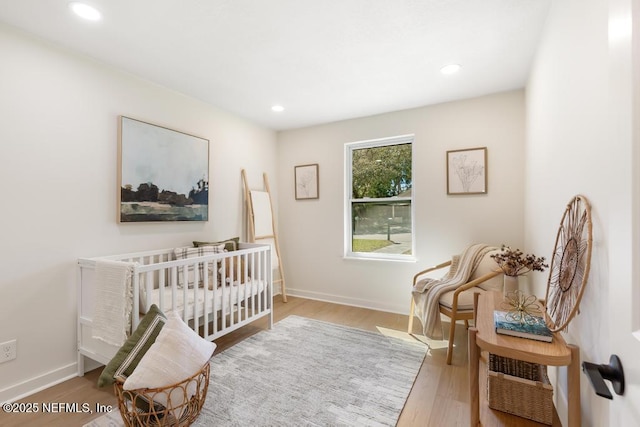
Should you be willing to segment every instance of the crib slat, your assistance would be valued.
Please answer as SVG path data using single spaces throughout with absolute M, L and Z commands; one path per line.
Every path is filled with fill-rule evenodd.
M 209 269 L 211 268 L 212 271 L 215 271 L 213 265 L 209 266 L 209 261 L 204 262 L 204 268 L 203 283 L 202 287 L 204 291 L 203 296 L 203 322 L 202 326 L 203 330 L 202 336 L 206 339 L 209 335 L 208 327 L 209 329 L 209 302 L 210 304 L 209 295 Z
M 139 317 L 138 313 L 140 312 L 139 308 L 139 289 L 140 285 L 139 280 L 139 276 L 134 268 L 134 273 L 132 279 L 132 286 L 133 300 L 131 320 L 131 331 L 134 331 L 137 327 L 139 323 Z
M 166 270 L 158 270 L 158 283 L 159 305 L 160 311 L 164 310 L 165 304 L 165 289 L 166 285 L 165 281 L 166 277 Z M 152 284 L 150 282 L 147 286 L 147 291 L 146 295 L 151 295 L 151 288 Z M 148 303 L 146 304 L 148 305 L 147 309 L 150 308 Z
M 260 277 L 261 277 L 263 281 L 266 277 L 264 270 L 264 263 L 266 255 L 264 252 L 259 255 L 258 266 L 260 273 Z M 259 312 L 263 310 L 265 294 L 267 293 L 265 289 L 265 292 L 263 292 L 259 299 L 259 308 L 258 306 Z M 266 280 L 265 282 L 265 287 L 266 289 Z
M 249 318 L 249 309 L 252 292 L 251 292 L 253 287 L 251 283 L 251 279 L 248 274 L 247 267 L 248 269 L 248 254 L 242 254 L 238 256 L 242 259 L 240 267 L 241 271 L 240 277 L 244 278 L 243 283 L 244 281 L 244 318 L 245 320 Z
M 218 278 L 219 276 L 216 270 L 213 276 L 213 297 L 212 295 L 213 303 L 213 334 L 216 334 L 218 331 L 218 317 L 217 312 L 221 309 L 217 303 L 219 292 L 219 285 Z
M 252 267 L 255 271 L 254 275 L 257 275 L 258 284 L 263 283 L 266 288 L 266 283 L 264 282 L 264 278 L 260 269 L 262 254 L 258 253 L 254 255 L 254 264 Z M 256 292 L 256 296 L 257 308 L 258 312 L 262 312 L 261 308 L 262 304 L 261 294 L 258 292 Z
M 239 323 L 242 319 L 242 309 L 241 286 L 241 276 L 238 272 L 237 276 L 238 278 L 238 284 L 236 288 L 236 305 L 235 309 L 237 313 L 237 320 Z M 232 270 L 237 271 L 240 269 L 240 258 L 236 254 L 232 259 Z M 230 286 L 234 286 L 235 281 L 232 273 L 232 278 Z
M 171 307 L 172 309 L 176 309 L 177 305 L 177 299 L 176 301 L 178 289 L 178 268 L 176 267 L 172 267 L 170 268 L 171 274 Z
M 194 280 L 193 284 L 187 284 L 186 287 L 193 286 L 189 289 L 192 289 L 193 297 L 193 308 L 192 306 L 193 314 L 191 317 L 193 322 L 193 328 L 197 333 L 199 330 L 199 320 L 198 305 L 199 307 L 198 298 L 198 289 L 200 281 L 200 269 L 201 263 L 197 263 L 192 266 L 194 273 Z M 184 306 L 188 308 L 188 304 L 185 301 Z M 188 323 L 188 320 L 185 316 L 185 322 Z
M 184 265 L 182 269 L 182 282 L 183 306 L 183 312 L 182 316 L 183 320 L 187 318 L 187 306 L 186 302 L 188 301 L 188 297 L 187 293 L 188 287 L 186 284 L 188 283 L 188 265 Z M 178 306 L 174 306 L 174 310 L 176 307 Z
M 252 253 L 251 256 L 251 267 L 250 265 L 251 273 L 251 280 L 254 285 L 257 289 L 252 293 L 253 300 L 252 302 L 252 306 L 254 310 L 254 316 L 256 311 L 259 313 L 260 311 L 260 284 L 263 283 L 259 268 L 260 253 Z

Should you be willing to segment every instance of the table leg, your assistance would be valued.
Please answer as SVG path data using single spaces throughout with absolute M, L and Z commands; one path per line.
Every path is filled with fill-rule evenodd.
M 479 356 L 480 354 L 478 346 L 476 344 L 476 337 L 477 331 L 476 327 L 468 329 L 468 342 L 469 364 L 469 391 L 470 413 L 470 427 L 476 427 L 480 424 L 479 409 L 480 402 L 479 399 Z
M 580 348 L 572 344 L 567 345 L 571 352 L 571 362 L 567 368 L 568 417 L 568 423 L 569 427 L 580 427 L 581 425 L 580 383 Z

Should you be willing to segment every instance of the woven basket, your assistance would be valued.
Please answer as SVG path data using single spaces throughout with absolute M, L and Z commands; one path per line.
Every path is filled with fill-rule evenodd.
M 508 375 L 526 379 L 536 381 L 540 378 L 542 374 L 540 371 L 545 368 L 542 365 L 518 360 L 489 353 L 489 370 L 491 371 L 503 373 Z
M 488 370 L 487 386 L 489 407 L 541 423 L 551 425 L 553 421 L 553 390 L 543 366 L 538 369 L 540 377 L 535 381 Z
M 120 412 L 127 427 L 150 426 L 171 426 L 181 427 L 191 425 L 200 413 L 206 398 L 209 382 L 210 366 L 207 361 L 199 372 L 181 382 L 166 387 L 149 389 L 124 390 L 122 381 L 116 381 L 114 387 Z M 156 402 L 160 396 L 164 396 L 167 403 L 166 407 Z M 171 401 L 180 403 L 174 405 Z

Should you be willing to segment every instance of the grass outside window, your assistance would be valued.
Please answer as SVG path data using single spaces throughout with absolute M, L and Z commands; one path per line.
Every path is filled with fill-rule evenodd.
M 377 250 L 388 246 L 394 243 L 387 240 L 360 239 L 353 239 L 352 243 L 353 251 L 356 252 L 373 252 Z

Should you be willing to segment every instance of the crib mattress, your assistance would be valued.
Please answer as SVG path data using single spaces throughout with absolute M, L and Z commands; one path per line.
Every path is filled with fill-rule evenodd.
M 188 319 L 194 318 L 194 308 L 198 315 L 203 316 L 206 310 L 209 314 L 219 311 L 224 307 L 224 312 L 230 312 L 232 305 L 237 304 L 238 300 L 242 302 L 245 298 L 245 292 L 249 293 L 248 298 L 255 296 L 264 291 L 265 285 L 263 281 L 256 280 L 245 283 L 229 285 L 211 290 L 211 289 L 201 287 L 187 289 L 186 296 L 187 305 L 186 310 Z M 182 317 L 185 305 L 185 296 L 184 289 L 177 288 L 175 294 L 175 301 L 173 300 L 171 287 L 152 290 L 151 294 L 147 296 L 146 303 L 143 307 L 142 303 L 140 309 L 143 314 L 152 304 L 156 304 L 162 312 L 168 312 L 177 309 Z

